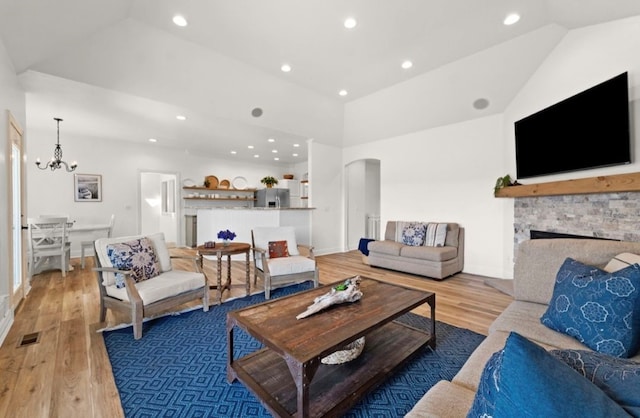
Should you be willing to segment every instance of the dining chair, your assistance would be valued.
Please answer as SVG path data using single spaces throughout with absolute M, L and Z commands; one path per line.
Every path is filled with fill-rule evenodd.
M 257 277 L 261 277 L 264 281 L 265 299 L 270 299 L 271 290 L 286 284 L 302 282 L 312 280 L 316 288 L 319 284 L 319 270 L 313 252 L 313 246 L 297 244 L 294 227 L 287 226 L 283 227 L 256 227 L 251 231 L 254 263 L 254 286 L 257 281 Z
M 68 233 L 68 219 L 65 217 L 39 217 L 39 218 L 28 218 L 28 229 L 29 275 L 30 277 L 37 273 L 47 263 L 51 261 L 59 261 L 58 266 L 64 278 L 69 268 L 70 252 L 70 245 Z
M 95 240 L 91 240 L 89 241 L 81 241 L 80 245 L 81 249 L 81 268 L 84 269 L 85 267 L 85 252 L 88 250 L 95 254 L 94 249 L 94 244 Z M 115 221 L 115 214 L 112 214 L 110 219 L 109 226 L 107 230 L 107 238 L 111 238 Z

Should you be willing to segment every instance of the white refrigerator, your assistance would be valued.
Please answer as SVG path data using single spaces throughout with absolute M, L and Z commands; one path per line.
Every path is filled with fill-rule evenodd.
M 285 188 L 289 190 L 290 207 L 298 208 L 302 206 L 302 201 L 300 197 L 300 181 L 293 179 L 279 179 L 278 182 L 277 187 L 281 188 Z

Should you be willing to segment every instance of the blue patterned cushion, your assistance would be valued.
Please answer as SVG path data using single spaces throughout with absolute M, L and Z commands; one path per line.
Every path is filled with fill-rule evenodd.
M 552 350 L 550 353 L 563 361 L 596 385 L 634 417 L 640 417 L 640 364 L 631 360 L 612 357 L 605 354 L 584 350 L 567 350 Z
M 107 245 L 107 254 L 114 268 L 122 270 L 130 270 L 132 278 L 137 282 L 149 279 L 160 274 L 160 266 L 152 242 L 149 238 L 143 237 L 143 238 L 121 243 L 116 243 Z M 116 287 L 120 288 L 124 287 L 124 279 L 121 274 L 116 274 Z
M 618 357 L 632 357 L 640 347 L 640 266 L 636 264 L 612 273 L 607 273 L 597 268 L 585 265 L 568 257 L 557 273 L 553 294 L 548 309 L 540 320 L 545 326 L 573 337 L 595 351 Z
M 628 414 L 599 388 L 539 346 L 516 333 L 512 332 L 507 339 L 504 349 L 485 366 L 473 405 L 467 417 L 543 417 L 547 418 L 586 417 L 628 417 Z
M 500 389 L 499 385 L 500 381 L 500 373 L 504 350 L 500 350 L 492 355 L 485 365 L 472 406 L 467 416 L 470 417 L 491 417 L 494 415 L 496 398 Z
M 406 245 L 413 246 L 420 246 L 424 245 L 426 226 L 424 223 L 409 223 L 402 229 L 402 243 Z

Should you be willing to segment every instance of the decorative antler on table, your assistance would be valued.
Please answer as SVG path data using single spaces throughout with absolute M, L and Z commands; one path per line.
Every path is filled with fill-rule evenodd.
M 334 287 L 327 293 L 314 299 L 314 303 L 307 308 L 308 309 L 295 317 L 298 319 L 302 319 L 333 305 L 348 302 L 354 302 L 360 299 L 363 295 L 359 288 L 360 280 L 361 282 L 360 276 L 356 276 L 348 279 L 345 282 Z

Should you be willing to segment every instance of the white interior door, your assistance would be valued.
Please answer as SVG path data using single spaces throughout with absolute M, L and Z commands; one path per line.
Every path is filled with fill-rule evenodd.
M 175 173 L 169 173 L 144 171 L 140 173 L 140 224 L 140 234 L 150 234 L 158 232 L 163 232 L 168 243 L 174 243 L 181 246 L 181 241 L 179 232 L 180 224 L 180 206 L 178 196 L 178 175 Z
M 11 221 L 10 248 L 12 248 L 11 267 L 12 276 L 10 283 L 11 304 L 14 309 L 26 295 L 28 291 L 27 261 L 26 230 L 22 230 L 26 222 L 23 211 L 26 206 L 24 200 L 24 178 L 23 155 L 23 131 L 13 116 L 8 112 L 9 141 L 11 160 L 10 176 L 9 180 L 11 184 L 10 189 L 11 194 L 9 211 Z

